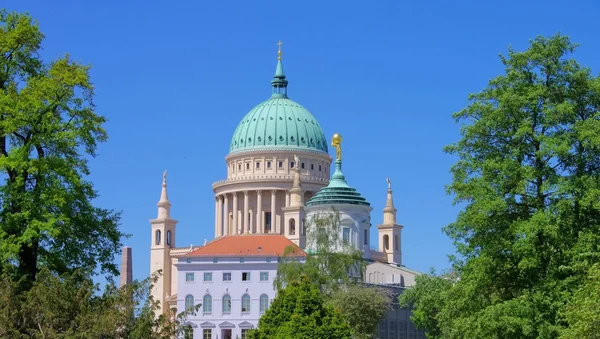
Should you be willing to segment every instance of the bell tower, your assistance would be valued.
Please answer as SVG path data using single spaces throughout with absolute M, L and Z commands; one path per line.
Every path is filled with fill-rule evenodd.
M 387 259 L 387 262 L 402 265 L 401 238 L 401 231 L 403 226 L 396 223 L 396 214 L 397 210 L 394 206 L 392 193 L 391 180 L 387 178 L 388 185 L 386 205 L 383 210 L 383 223 L 377 226 L 378 230 L 379 244 L 379 251 L 384 253 Z
M 168 199 L 167 190 L 166 170 L 163 175 L 162 187 L 160 200 L 157 204 L 158 210 L 157 218 L 150 220 L 151 228 L 151 253 L 150 274 L 158 273 L 156 272 L 162 269 L 162 273 L 158 278 L 153 287 L 151 292 L 154 299 L 159 301 L 162 312 L 164 312 L 169 308 L 166 300 L 172 293 L 172 273 L 173 268 L 170 253 L 171 248 L 175 248 L 175 233 L 177 221 L 170 218 L 170 210 L 171 204 Z

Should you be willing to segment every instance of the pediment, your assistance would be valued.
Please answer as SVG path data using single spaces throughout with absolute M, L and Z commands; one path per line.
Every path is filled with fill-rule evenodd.
M 219 323 L 219 327 L 224 328 L 235 328 L 235 325 L 227 321 L 226 321 Z
M 254 325 L 251 323 L 247 321 L 244 321 L 238 325 L 240 328 L 249 329 L 254 328 Z
M 201 323 L 200 322 L 200 327 L 203 328 L 214 328 L 216 327 L 215 324 L 214 324 L 210 322 L 206 321 Z

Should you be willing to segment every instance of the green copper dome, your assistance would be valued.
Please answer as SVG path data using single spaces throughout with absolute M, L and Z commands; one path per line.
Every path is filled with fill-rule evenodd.
M 238 125 L 233 135 L 230 146 L 230 152 L 266 149 L 287 150 L 310 150 L 328 153 L 328 145 L 324 134 L 319 124 L 312 114 L 305 107 L 287 98 L 287 86 L 288 82 L 285 77 L 281 60 L 278 60 L 275 76 L 271 82 L 273 90 L 271 98 L 259 104 L 247 113 Z
M 306 204 L 307 207 L 319 205 L 351 204 L 356 205 L 370 206 L 370 203 L 358 192 L 347 184 L 345 177 L 341 170 L 342 164 L 340 159 L 335 162 L 335 170 L 331 180 L 327 186 L 319 190 Z

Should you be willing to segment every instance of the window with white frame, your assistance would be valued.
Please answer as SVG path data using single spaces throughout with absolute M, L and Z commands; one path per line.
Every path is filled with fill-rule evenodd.
M 269 299 L 268 295 L 264 294 L 263 293 L 260 297 L 260 301 L 259 308 L 261 314 L 265 312 L 268 308 L 269 304 Z
M 212 280 L 212 272 L 204 272 L 204 281 L 207 282 L 211 282 Z
M 193 282 L 194 280 L 194 273 L 186 273 L 186 282 Z
M 223 275 L 223 281 L 231 281 L 231 272 L 224 272 Z
M 242 281 L 250 281 L 251 276 L 251 272 L 242 272 Z
M 188 310 L 192 309 L 194 306 L 194 297 L 191 295 L 187 295 L 185 299 L 185 309 Z
M 260 272 L 260 281 L 268 281 L 269 279 L 269 272 Z
M 250 297 L 248 294 L 244 294 L 242 297 L 241 309 L 242 313 L 249 313 L 250 311 Z
M 203 329 L 203 338 L 201 339 L 212 339 L 212 329 Z
M 212 298 L 210 294 L 208 294 L 204 296 L 203 301 L 203 313 L 212 313 Z
M 343 227 L 342 232 L 343 233 L 342 236 L 343 241 L 345 244 L 349 244 L 350 242 L 350 228 L 348 227 Z
M 224 295 L 222 299 L 222 313 L 227 314 L 231 313 L 231 296 L 227 294 L 228 295 Z

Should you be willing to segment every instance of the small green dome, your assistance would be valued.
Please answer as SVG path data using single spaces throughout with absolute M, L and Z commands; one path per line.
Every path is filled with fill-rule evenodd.
M 265 149 L 288 150 L 310 150 L 328 153 L 328 144 L 322 129 L 312 114 L 305 108 L 287 97 L 287 82 L 280 59 L 277 65 L 276 73 L 272 81 L 273 93 L 271 98 L 259 104 L 247 113 L 238 125 L 233 135 L 230 146 L 230 152 Z
M 341 160 L 337 160 L 335 163 L 335 170 L 331 180 L 327 186 L 319 190 L 306 204 L 307 207 L 319 205 L 351 204 L 355 205 L 370 206 L 370 203 L 358 192 L 347 184 L 345 177 L 341 169 Z

